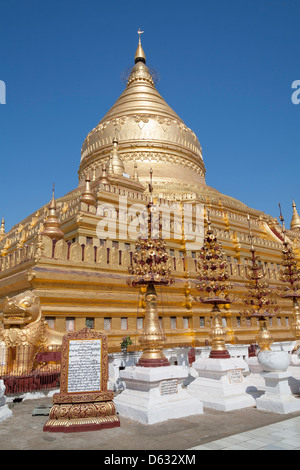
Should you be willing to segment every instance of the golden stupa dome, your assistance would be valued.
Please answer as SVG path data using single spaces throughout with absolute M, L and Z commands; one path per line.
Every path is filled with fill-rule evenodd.
M 153 168 L 153 180 L 155 187 L 161 191 L 173 189 L 184 191 L 192 185 L 205 185 L 205 170 L 201 147 L 197 137 L 193 131 L 187 127 L 183 121 L 166 102 L 156 89 L 152 75 L 146 64 L 145 54 L 139 36 L 139 42 L 135 57 L 135 64 L 131 71 L 125 90 L 99 123 L 87 136 L 82 146 L 81 161 L 79 172 L 80 185 L 84 184 L 87 172 L 100 177 L 103 166 L 107 164 L 113 149 L 113 141 L 117 138 L 119 155 L 124 164 L 126 174 L 133 175 L 135 166 L 138 167 L 139 178 L 141 182 L 148 182 L 150 168 Z

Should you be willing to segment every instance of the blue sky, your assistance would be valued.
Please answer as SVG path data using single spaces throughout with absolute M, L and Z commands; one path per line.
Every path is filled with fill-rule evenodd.
M 0 0 L 0 79 L 6 83 L 6 105 L 0 105 L 0 156 L 1 160 L 0 217 L 5 216 L 7 230 L 49 201 L 53 182 L 56 186 L 56 197 L 62 196 L 77 186 L 81 146 L 88 132 L 95 127 L 126 87 L 121 79 L 122 72 L 132 65 L 138 39 L 138 27 L 145 31 L 142 38 L 148 65 L 159 71 L 160 79 L 157 88 L 168 103 L 197 135 L 202 146 L 207 173 L 207 184 L 254 207 L 277 218 L 280 201 L 288 227 L 292 214 L 292 202 L 294 198 L 300 213 L 300 106 L 292 103 L 292 82 L 300 79 L 300 0 L 188 0 L 184 2 L 165 0 L 146 2 L 132 0 L 107 2 L 92 0 Z

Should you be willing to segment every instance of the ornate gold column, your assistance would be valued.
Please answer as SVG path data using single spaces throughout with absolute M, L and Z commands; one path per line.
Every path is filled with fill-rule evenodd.
M 163 348 L 165 341 L 165 336 L 161 330 L 158 314 L 157 305 L 157 295 L 154 284 L 150 283 L 147 286 L 147 290 L 145 295 L 146 311 L 144 329 L 142 334 L 139 339 L 139 342 L 143 351 L 143 353 L 137 364 L 139 366 L 150 367 L 169 366 L 170 364 L 163 352 Z
M 281 212 L 281 207 L 280 209 L 280 219 L 282 223 L 282 231 L 284 236 L 282 254 L 282 266 L 280 270 L 280 279 L 284 284 L 279 290 L 279 294 L 281 297 L 291 299 L 293 302 L 293 317 L 292 330 L 296 341 L 295 350 L 297 350 L 300 345 L 300 310 L 298 302 L 298 298 L 300 297 L 300 273 L 292 246 L 288 242 L 286 235 L 286 231 L 284 223 L 284 219 Z
M 250 281 L 244 286 L 248 289 L 248 294 L 243 301 L 247 306 L 247 310 L 240 312 L 249 317 L 255 317 L 258 319 L 259 327 L 259 331 L 256 340 L 261 351 L 271 351 L 270 347 L 273 342 L 273 338 L 268 329 L 267 322 L 267 318 L 275 316 L 275 312 L 279 309 L 276 307 L 272 307 L 278 302 L 273 296 L 268 283 L 264 281 L 265 276 L 265 272 L 255 251 L 253 243 L 253 237 L 250 225 L 250 217 L 248 214 L 249 234 L 249 238 L 251 242 L 252 263 L 247 268 L 247 277 Z
M 204 243 L 199 255 L 198 268 L 199 272 L 198 276 L 199 282 L 197 285 L 197 289 L 205 294 L 205 296 L 196 298 L 195 300 L 206 304 L 213 304 L 212 313 L 212 323 L 210 335 L 212 342 L 212 348 L 210 354 L 210 358 L 230 358 L 230 354 L 226 348 L 225 342 L 226 332 L 222 324 L 222 317 L 219 305 L 230 304 L 233 300 L 227 292 L 233 287 L 228 281 L 229 275 L 221 244 L 217 239 L 212 230 L 208 212 L 207 222 L 208 226 L 204 239 Z
M 146 227 L 144 238 L 140 237 L 136 244 L 136 250 L 133 255 L 133 264 L 129 268 L 129 272 L 134 277 L 129 281 L 133 287 L 146 286 L 147 290 L 145 295 L 146 313 L 143 332 L 139 339 L 143 353 L 136 366 L 153 367 L 169 366 L 170 364 L 163 352 L 163 348 L 165 341 L 165 337 L 160 328 L 157 306 L 157 294 L 155 288 L 156 285 L 168 285 L 174 282 L 170 275 L 171 270 L 167 267 L 168 255 L 166 249 L 166 244 L 161 237 L 161 225 L 156 207 L 152 199 L 152 171 L 151 169 L 149 186 L 150 194 L 150 201 L 146 207 Z

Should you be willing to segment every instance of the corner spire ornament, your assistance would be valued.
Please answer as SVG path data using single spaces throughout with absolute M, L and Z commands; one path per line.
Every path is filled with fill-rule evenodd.
M 295 202 L 293 200 L 292 208 L 293 206 L 293 214 L 292 219 L 290 224 L 290 228 L 291 230 L 295 230 L 300 229 L 300 217 L 297 210 Z
M 102 168 L 102 173 L 100 178 L 100 182 L 103 184 L 105 184 L 109 183 L 109 182 L 107 178 L 107 170 L 105 165 L 103 165 Z
M 90 186 L 91 182 L 90 174 L 88 173 L 86 176 L 85 184 L 85 188 L 83 192 L 81 197 L 81 201 L 89 206 L 96 206 L 96 200 L 94 196 Z
M 119 154 L 118 144 L 118 140 L 116 136 L 114 136 L 113 141 L 113 147 L 111 155 L 110 163 L 112 168 L 112 174 L 122 176 L 125 171 L 124 163 L 123 162 Z
M 6 232 L 5 231 L 5 220 L 3 216 L 0 229 L 0 239 L 1 241 L 4 237 Z
M 55 186 L 53 183 L 53 190 L 52 198 L 49 205 L 49 213 L 47 218 L 44 223 L 44 229 L 41 233 L 41 235 L 43 235 L 47 236 L 53 240 L 57 241 L 64 238 L 64 234 L 60 229 L 60 223 L 59 223 L 57 214 L 56 209 L 55 190 Z
M 136 161 L 134 164 L 134 169 L 133 178 L 134 180 L 139 182 L 139 179 L 137 167 L 138 167 Z
M 212 304 L 212 326 L 210 336 L 212 340 L 212 348 L 210 354 L 210 358 L 230 358 L 230 355 L 225 345 L 225 339 L 226 332 L 222 325 L 222 319 L 219 305 L 232 303 L 234 297 L 228 292 L 232 289 L 232 285 L 229 281 L 229 274 L 227 270 L 227 263 L 224 258 L 224 254 L 221 243 L 218 241 L 216 236 L 211 228 L 211 223 L 209 211 L 208 211 L 206 220 L 207 224 L 207 228 L 204 239 L 204 243 L 199 255 L 198 268 L 198 280 L 197 289 L 204 294 L 194 299 L 197 301 L 206 304 Z

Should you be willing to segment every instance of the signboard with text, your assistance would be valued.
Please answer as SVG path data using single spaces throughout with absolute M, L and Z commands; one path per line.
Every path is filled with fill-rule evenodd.
M 82 394 L 90 394 L 101 395 L 107 393 L 108 371 L 108 353 L 107 336 L 98 331 L 87 328 L 67 334 L 63 338 L 61 361 L 61 380 L 60 395 L 70 395 L 74 396 Z

